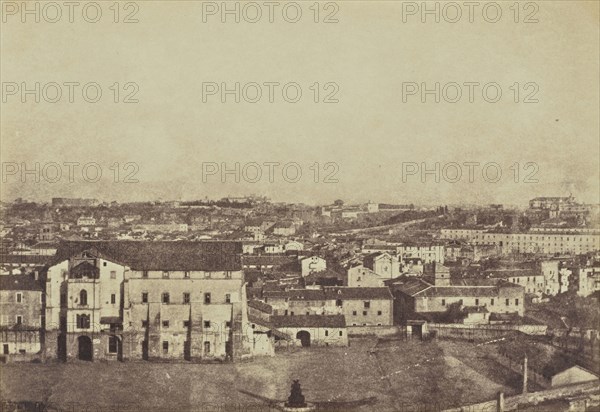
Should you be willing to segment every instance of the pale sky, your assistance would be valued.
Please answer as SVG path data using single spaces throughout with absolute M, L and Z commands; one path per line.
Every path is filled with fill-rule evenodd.
M 599 202 L 600 149 L 599 102 L 599 1 L 537 1 L 538 11 L 522 3 L 517 24 L 512 1 L 499 1 L 503 16 L 495 24 L 484 20 L 494 18 L 495 9 L 475 8 L 472 24 L 465 5 L 458 23 L 444 21 L 454 17 L 453 9 L 422 23 L 420 12 L 408 16 L 410 2 L 362 1 L 319 2 L 319 23 L 314 23 L 314 1 L 298 1 L 303 14 L 297 23 L 286 22 L 282 14 L 283 2 L 278 4 L 271 24 L 266 6 L 259 22 L 221 20 L 220 14 L 203 16 L 203 8 L 221 7 L 222 2 L 178 1 L 137 1 L 139 11 L 120 3 L 119 21 L 133 11 L 139 23 L 114 23 L 113 2 L 100 2 L 102 13 L 99 23 L 87 23 L 77 8 L 70 23 L 66 6 L 59 22 L 51 23 L 55 10 L 40 10 L 40 23 L 12 8 L 22 3 L 3 2 L 1 44 L 2 106 L 0 123 L 3 170 L 2 197 L 46 200 L 58 196 L 94 197 L 105 200 L 197 199 L 256 193 L 279 201 L 325 203 L 341 197 L 348 202 L 431 203 L 525 203 L 534 196 L 559 196 L 571 193 L 583 202 Z M 224 184 L 219 174 L 202 178 L 203 163 L 226 163 L 231 170 L 236 162 L 241 166 L 253 162 L 298 163 L 303 175 L 296 184 L 285 180 L 278 166 L 270 183 L 266 165 L 259 183 L 235 182 L 232 174 Z M 21 176 L 21 162 L 33 169 L 36 162 L 42 167 L 54 162 L 98 163 L 104 174 L 99 183 L 84 181 L 79 167 L 71 184 L 64 165 L 62 177 L 53 184 L 54 169 L 49 165 L 37 184 L 33 175 Z M 465 166 L 459 183 L 444 182 L 440 166 L 451 162 L 498 163 L 503 175 L 497 183 L 486 181 L 477 167 L 472 183 Z M 236 84 L 259 83 L 263 93 L 261 101 L 235 103 L 231 94 L 223 104 L 219 93 L 203 98 L 203 83 L 226 83 L 231 89 Z M 442 87 L 451 82 L 459 83 L 463 95 L 458 103 L 436 102 L 431 94 L 423 104 L 419 93 L 403 98 L 403 83 Z M 86 103 L 78 86 L 72 103 L 68 102 L 68 82 L 99 83 L 103 95 L 97 103 Z M 303 91 L 297 104 L 284 101 L 280 86 L 275 89 L 274 102 L 270 104 L 266 82 L 297 83 Z M 419 174 L 402 177 L 404 162 L 432 168 L 439 161 L 440 183 L 430 174 L 424 184 Z M 136 183 L 114 183 L 111 164 L 121 164 L 120 181 L 127 175 L 123 163 L 137 163 Z M 138 84 L 137 103 L 115 103 L 111 85 L 120 83 L 120 102 L 133 88 L 122 90 L 126 82 Z M 53 81 L 61 85 L 62 99 L 55 103 L 45 101 L 42 88 Z M 484 101 L 482 85 L 495 83 L 503 90 L 499 102 Z M 23 81 L 30 90 L 40 83 L 40 103 L 31 95 L 20 96 Z M 537 164 L 536 183 L 523 182 L 535 166 L 524 167 L 529 162 Z M 324 168 L 325 163 L 336 163 L 335 183 L 322 182 L 335 167 Z M 336 87 L 325 83 L 337 84 L 336 103 L 321 102 Z M 470 103 L 467 82 L 479 83 Z M 326 16 L 334 11 L 338 23 L 323 23 Z M 314 162 L 320 164 L 319 183 L 315 183 Z M 46 98 L 53 99 L 56 89 L 46 86 Z M 311 86 L 319 82 L 318 104 Z M 514 164 L 519 163 L 520 172 L 515 183 Z M 290 5 L 286 17 L 293 18 L 296 12 Z M 454 178 L 455 170 L 449 165 L 447 178 Z M 248 98 L 254 97 L 255 88 L 247 87 Z M 249 167 L 246 177 L 251 180 L 256 172 Z M 446 87 L 449 100 L 457 89 Z M 522 22 L 530 14 L 538 23 Z M 247 9 L 246 18 L 253 18 L 254 10 Z M 528 95 L 538 103 L 524 103 Z M 520 92 L 515 103 L 515 82 Z M 84 16 L 94 18 L 93 8 Z M 494 98 L 493 87 L 485 97 Z

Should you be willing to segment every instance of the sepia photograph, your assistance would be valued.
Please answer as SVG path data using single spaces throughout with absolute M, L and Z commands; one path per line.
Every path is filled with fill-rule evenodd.
M 389 412 L 600 412 L 600 0 L 212 0 L 0 0 L 0 412 Z

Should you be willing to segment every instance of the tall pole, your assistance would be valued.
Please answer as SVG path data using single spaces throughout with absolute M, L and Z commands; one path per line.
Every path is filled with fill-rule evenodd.
M 523 365 L 523 386 L 522 393 L 525 394 L 527 393 L 528 372 L 528 360 L 527 355 L 525 355 Z

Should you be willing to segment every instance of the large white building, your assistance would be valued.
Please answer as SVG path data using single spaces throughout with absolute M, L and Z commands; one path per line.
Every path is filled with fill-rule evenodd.
M 242 248 L 240 242 L 163 242 L 94 241 L 88 242 L 63 242 L 46 273 L 46 354 L 48 358 L 92 360 L 165 359 L 196 360 L 210 360 L 241 359 L 251 355 L 250 341 L 253 331 L 248 327 L 245 288 L 241 259 Z
M 516 253 L 563 254 L 583 254 L 600 250 L 600 230 L 583 230 L 562 228 L 544 231 L 540 230 L 518 233 L 503 233 L 491 232 L 480 229 L 441 229 L 441 238 L 446 239 L 465 240 L 474 245 L 496 245 L 503 254 Z

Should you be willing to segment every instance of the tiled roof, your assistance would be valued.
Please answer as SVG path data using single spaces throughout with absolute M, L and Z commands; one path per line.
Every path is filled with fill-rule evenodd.
M 304 300 L 308 301 L 325 300 L 326 296 L 324 291 L 319 289 L 293 289 L 288 291 L 288 297 L 290 301 L 304 301 Z
M 391 300 L 393 297 L 388 287 L 325 287 L 325 293 L 328 299 L 336 299 L 351 300 L 355 299 L 359 300 L 370 299 L 380 299 Z
M 494 286 L 435 286 L 415 294 L 412 296 L 418 295 L 418 297 L 491 297 L 498 296 L 498 288 Z
M 415 279 L 400 283 L 392 283 L 390 287 L 394 290 L 396 290 L 410 296 L 413 296 L 429 288 L 434 287 L 430 283 L 426 282 L 421 279 Z
M 540 276 L 542 274 L 535 270 L 531 269 L 490 269 L 483 272 L 485 274 L 497 278 L 520 277 L 524 276 L 529 277 L 536 276 Z
M 312 327 L 335 328 L 342 328 L 346 327 L 345 315 L 297 315 L 295 316 L 271 316 L 271 322 L 274 326 L 279 328 L 286 327 L 304 327 L 308 328 Z
M 266 303 L 256 300 L 249 300 L 248 302 L 248 306 L 255 309 L 268 314 L 271 314 L 273 309 L 272 306 Z
M 292 263 L 297 263 L 297 259 L 293 256 L 269 256 L 265 255 L 257 256 L 243 255 L 243 261 L 244 265 L 282 265 Z
M 2 275 L 0 278 L 0 290 L 23 290 L 38 291 L 42 291 L 42 286 L 40 282 L 35 280 L 33 276 L 29 275 Z
M 30 255 L 12 254 L 0 254 L 0 264 L 35 264 L 44 265 L 50 261 L 55 257 L 51 256 Z
M 237 271 L 242 269 L 241 260 L 242 247 L 240 242 L 218 241 L 205 241 L 199 242 L 183 241 L 68 241 L 60 244 L 52 264 L 61 262 L 85 251 L 89 251 L 93 255 L 130 267 L 134 270 L 193 270 L 216 271 Z

